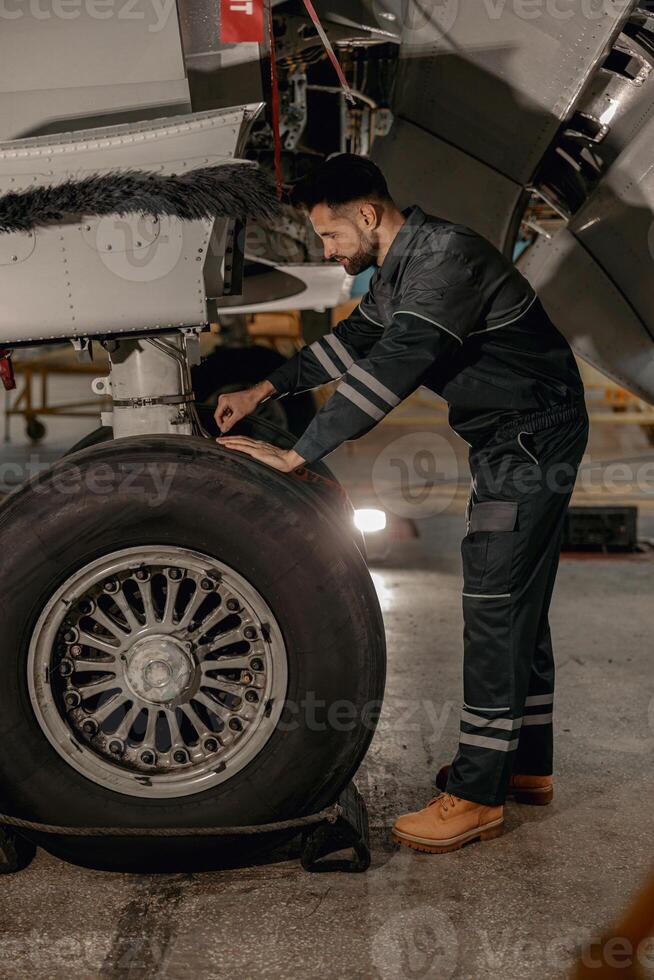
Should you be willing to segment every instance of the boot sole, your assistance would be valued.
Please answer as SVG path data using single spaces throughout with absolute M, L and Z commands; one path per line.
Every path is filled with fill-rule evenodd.
M 518 803 L 541 806 L 550 804 L 553 801 L 554 793 L 553 785 L 548 787 L 525 789 L 514 789 L 508 795 L 512 796 Z
M 444 853 L 457 850 L 474 841 L 484 841 L 498 838 L 503 834 L 504 826 L 504 821 L 502 817 L 498 820 L 490 823 L 481 828 L 477 828 L 457 837 L 448 839 L 439 844 L 427 838 L 422 838 L 407 834 L 395 829 L 392 830 L 392 839 L 396 842 L 415 850 L 428 853 Z

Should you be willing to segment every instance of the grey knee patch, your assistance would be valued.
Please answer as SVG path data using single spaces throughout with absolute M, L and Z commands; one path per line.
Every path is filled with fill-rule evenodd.
M 518 510 L 518 501 L 497 501 L 484 501 L 474 504 L 470 512 L 469 533 L 480 531 L 513 531 L 516 525 Z

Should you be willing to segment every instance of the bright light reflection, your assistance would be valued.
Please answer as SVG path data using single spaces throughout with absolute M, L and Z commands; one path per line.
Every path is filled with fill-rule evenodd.
M 612 120 L 616 112 L 618 107 L 618 101 L 613 101 L 605 110 L 600 117 L 600 123 L 603 125 L 608 125 Z
M 371 577 L 376 590 L 382 612 L 386 612 L 391 608 L 392 600 L 392 590 L 386 584 L 383 574 L 376 572 L 371 572 Z
M 354 513 L 354 522 L 357 528 L 365 534 L 381 531 L 386 528 L 387 521 L 385 512 L 377 509 L 356 509 Z

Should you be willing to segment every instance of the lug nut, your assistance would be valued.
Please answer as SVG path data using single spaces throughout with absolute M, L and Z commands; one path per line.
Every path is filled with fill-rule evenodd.
M 98 726 L 96 722 L 92 719 L 88 719 L 83 722 L 82 727 L 83 732 L 90 737 L 94 736 L 98 730 Z
M 255 639 L 257 636 L 257 630 L 253 627 L 249 626 L 244 629 L 243 634 L 245 638 L 250 639 Z
M 150 750 L 145 750 L 140 754 L 140 759 L 141 763 L 145 765 L 150 766 L 154 765 L 156 761 L 156 756 L 154 752 Z
M 231 718 L 229 721 L 229 727 L 234 731 L 238 732 L 242 731 L 242 724 L 239 718 Z
M 66 677 L 71 675 L 74 671 L 74 666 L 73 662 L 67 659 L 63 659 L 59 665 L 59 671 L 60 675 Z
M 179 764 L 185 764 L 187 761 L 187 753 L 183 750 L 178 750 L 174 752 L 173 757 L 174 761 Z
M 262 660 L 258 658 L 255 658 L 250 661 L 250 665 L 253 671 L 257 672 L 263 670 L 264 665 Z
M 247 702 L 254 703 L 258 702 L 259 698 L 257 692 L 253 690 L 248 690 L 245 694 L 245 698 Z
M 238 600 L 231 598 L 227 600 L 226 605 L 227 609 L 233 612 L 238 611 L 240 607 Z
M 119 582 L 115 579 L 109 579 L 104 583 L 103 588 L 105 591 L 111 594 L 114 594 L 118 592 L 120 587 Z
M 168 575 L 171 580 L 178 580 L 182 578 L 182 570 L 178 568 L 173 567 L 168 570 Z
M 138 581 L 146 581 L 150 578 L 149 570 L 140 568 L 135 572 L 135 576 Z
M 124 751 L 124 747 L 123 742 L 118 739 L 115 739 L 110 742 L 108 747 L 111 754 L 116 755 L 122 755 Z
M 81 702 L 81 698 L 78 692 L 69 692 L 65 695 L 64 700 L 66 707 L 70 709 L 73 709 L 79 706 Z
M 70 645 L 75 643 L 79 635 L 77 629 L 68 629 L 64 634 L 63 638 L 65 643 Z
M 219 746 L 218 741 L 214 738 L 207 738 L 204 742 L 204 747 L 205 751 L 212 753 L 217 751 Z
M 215 587 L 215 583 L 211 579 L 207 578 L 203 578 L 200 583 L 200 588 L 204 591 L 209 592 L 213 591 Z
M 79 604 L 79 609 L 82 615 L 88 615 L 92 614 L 95 609 L 95 603 L 88 599 L 83 599 Z

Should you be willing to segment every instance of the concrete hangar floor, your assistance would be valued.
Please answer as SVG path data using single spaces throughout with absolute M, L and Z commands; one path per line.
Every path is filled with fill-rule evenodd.
M 568 976 L 579 948 L 616 918 L 647 875 L 650 866 L 651 802 L 654 792 L 654 713 L 650 675 L 653 564 L 647 553 L 588 559 L 562 556 L 551 616 L 557 663 L 555 802 L 547 808 L 507 804 L 505 834 L 495 841 L 439 856 L 413 853 L 391 844 L 388 829 L 399 812 L 424 805 L 431 794 L 433 774 L 455 752 L 461 694 L 461 576 L 459 547 L 468 485 L 467 446 L 443 425 L 443 411 L 421 393 L 400 406 L 388 424 L 328 460 L 359 506 L 384 507 L 398 533 L 381 549 L 371 540 L 371 569 L 383 609 L 388 642 L 389 672 L 381 723 L 356 781 L 369 806 L 374 859 L 367 875 L 304 873 L 293 852 L 283 852 L 249 868 L 201 874 L 131 875 L 94 871 L 64 863 L 40 850 L 29 869 L 3 879 L 0 891 L 0 975 L 9 978 L 187 978 L 255 977 L 262 978 L 403 978 L 536 980 Z M 639 538 L 654 538 L 654 453 L 639 426 L 594 422 L 591 407 L 591 435 L 572 504 L 631 503 L 639 507 Z M 436 498 L 408 502 L 417 536 L 406 536 L 401 494 L 384 479 L 381 464 L 388 454 L 408 460 L 423 439 L 436 440 L 445 463 L 445 481 Z M 51 418 L 46 439 L 35 451 L 23 438 L 18 424 L 2 452 L 4 492 L 27 465 L 44 465 L 77 440 L 92 423 Z

